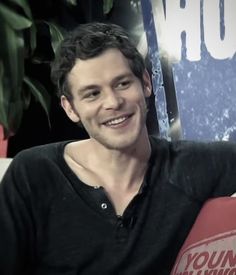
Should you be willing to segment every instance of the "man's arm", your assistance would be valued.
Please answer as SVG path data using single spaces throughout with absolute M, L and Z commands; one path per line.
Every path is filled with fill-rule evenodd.
M 0 275 L 26 274 L 30 274 L 30 266 L 32 265 L 34 256 L 35 232 L 32 216 L 32 211 L 30 199 L 30 189 L 25 174 L 24 167 L 21 163 L 21 158 L 16 158 L 11 164 L 3 178 L 0 187 Z
M 236 192 L 236 144 L 227 142 L 199 142 L 201 143 L 186 141 L 175 142 L 172 149 L 172 154 L 170 176 L 170 181 L 172 184 L 177 186 L 190 197 L 199 201 L 203 202 L 210 198 L 225 196 L 230 196 Z

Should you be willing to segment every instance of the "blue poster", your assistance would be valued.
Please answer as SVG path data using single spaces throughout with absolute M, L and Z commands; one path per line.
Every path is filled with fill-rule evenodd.
M 169 139 L 214 140 L 227 140 L 236 141 L 236 15 L 236 0 L 142 0 L 142 8 L 144 27 L 146 34 L 149 56 L 152 61 L 152 77 L 154 86 L 155 100 L 160 136 Z

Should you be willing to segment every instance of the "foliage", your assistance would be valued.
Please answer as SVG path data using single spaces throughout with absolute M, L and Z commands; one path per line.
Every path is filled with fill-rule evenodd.
M 16 133 L 21 124 L 23 113 L 29 106 L 32 99 L 39 102 L 46 114 L 50 125 L 49 115 L 50 101 L 51 97 L 46 88 L 37 80 L 32 75 L 29 68 L 44 64 L 48 65 L 52 59 L 58 45 L 63 38 L 62 29 L 55 22 L 55 17 L 60 3 L 71 10 L 77 10 L 79 2 L 79 0 L 65 0 L 59 1 L 49 0 L 40 2 L 34 2 L 34 0 L 3 0 L 0 4 L 0 35 L 1 39 L 0 48 L 0 124 L 4 129 L 4 136 L 7 138 Z M 103 0 L 103 14 L 106 15 L 111 12 L 113 5 L 113 0 Z M 45 6 L 53 9 L 48 12 L 47 8 L 43 10 L 44 16 L 39 17 L 32 13 L 38 13 L 38 7 Z M 45 33 L 50 42 L 43 46 L 39 38 L 41 32 Z
M 103 0 L 103 10 L 104 14 L 109 14 L 109 13 L 111 10 L 113 6 L 113 0 Z
M 59 42 L 62 40 L 63 36 L 61 32 L 55 23 L 43 21 L 44 22 L 37 21 L 33 18 L 30 7 L 27 0 L 8 0 L 3 3 L 0 3 L 0 37 L 2 37 L 0 45 L 0 123 L 4 128 L 4 132 L 5 138 L 15 134 L 20 125 L 24 110 L 28 107 L 32 97 L 40 103 L 49 118 L 50 96 L 41 83 L 31 77 L 26 75 L 25 70 L 26 63 L 33 62 L 37 59 L 35 55 L 37 44 L 37 40 L 38 24 L 45 24 L 48 28 L 51 46 L 54 53 Z M 41 60 L 39 62 L 44 62 L 48 60 Z

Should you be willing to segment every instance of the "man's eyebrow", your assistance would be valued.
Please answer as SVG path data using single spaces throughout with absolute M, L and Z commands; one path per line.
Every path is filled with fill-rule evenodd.
M 116 77 L 113 79 L 112 78 L 112 83 L 114 83 L 124 79 L 124 78 L 128 78 L 133 77 L 133 74 L 131 73 L 126 73 L 121 75 L 120 75 Z
M 101 89 L 99 85 L 91 84 L 92 85 L 87 85 L 83 86 L 76 91 L 80 94 L 81 94 L 89 90 Z M 117 76 L 111 80 L 111 84 L 113 85 L 114 83 L 119 82 L 119 81 L 124 79 L 125 78 L 129 78 L 133 76 L 133 74 L 129 72 L 127 73 L 125 73 Z
M 99 86 L 98 85 L 90 84 L 92 85 L 87 85 L 82 87 L 77 90 L 78 93 L 83 93 L 89 90 L 99 89 Z

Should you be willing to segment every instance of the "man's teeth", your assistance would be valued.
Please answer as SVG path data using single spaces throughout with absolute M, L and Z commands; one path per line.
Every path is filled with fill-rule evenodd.
M 126 116 L 124 117 L 122 117 L 108 121 L 108 122 L 105 124 L 110 126 L 111 125 L 116 125 L 123 122 L 124 121 L 129 117 Z

